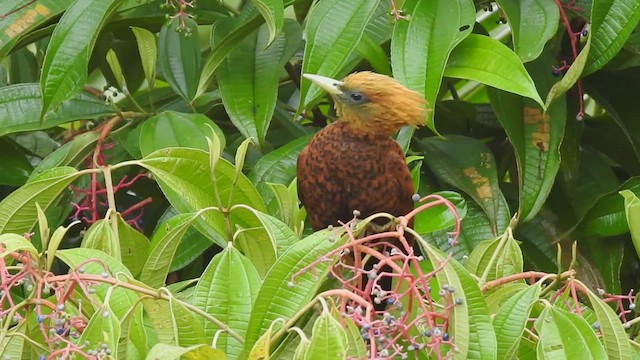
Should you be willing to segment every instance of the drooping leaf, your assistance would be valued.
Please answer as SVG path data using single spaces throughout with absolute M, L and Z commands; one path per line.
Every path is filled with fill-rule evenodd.
M 268 40 L 266 45 L 269 45 L 273 42 L 283 26 L 284 20 L 284 9 L 283 0 L 250 0 L 260 12 L 264 18 L 269 32 Z
M 499 120 L 506 132 L 516 154 L 516 161 L 518 168 L 519 206 L 518 211 L 519 221 L 525 222 L 531 219 L 540 209 L 544 203 L 553 185 L 560 166 L 560 147 L 563 139 L 566 119 L 566 102 L 564 98 L 560 98 L 545 111 L 540 106 L 534 102 L 507 92 L 490 89 L 488 93 Z M 527 66 L 542 94 L 546 94 L 557 80 L 553 77 L 548 69 L 553 65 L 553 60 L 550 54 L 545 52 L 541 57 L 530 63 Z
M 471 34 L 456 46 L 449 58 L 444 74 L 446 76 L 477 81 L 496 88 L 532 99 L 544 108 L 544 103 L 536 89 L 536 85 L 533 81 L 517 55 L 505 45 L 487 36 Z

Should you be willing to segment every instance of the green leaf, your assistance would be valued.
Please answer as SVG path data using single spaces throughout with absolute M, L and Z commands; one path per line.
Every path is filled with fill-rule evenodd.
M 122 263 L 130 270 L 133 276 L 137 277 L 141 272 L 148 252 L 149 244 L 149 239 L 143 234 L 128 224 L 118 212 L 113 216 L 117 216 L 117 227 L 120 252 L 120 258 L 122 259 Z
M 248 175 L 248 177 L 254 184 L 267 204 L 274 196 L 268 188 L 267 183 L 277 183 L 287 185 L 296 177 L 296 165 L 299 154 L 309 141 L 310 136 L 305 136 L 296 139 L 268 153 L 260 158 Z
M 515 239 L 510 236 L 504 235 L 500 237 L 492 240 L 486 240 L 477 245 L 470 254 L 465 264 L 465 268 L 472 274 L 479 277 L 486 281 L 494 280 L 502 277 L 523 272 L 523 260 L 522 253 Z M 486 278 L 483 274 L 487 274 Z
M 544 309 L 536 321 L 535 326 L 539 336 L 539 341 L 537 347 L 538 357 L 545 359 L 594 359 L 590 356 L 587 344 L 571 321 L 559 310 L 548 304 Z
M 327 0 L 316 3 L 306 20 L 307 22 L 304 31 L 306 42 L 302 73 L 315 74 L 334 78 L 345 64 L 349 56 L 354 50 L 363 34 L 366 25 L 371 18 L 380 0 L 365 1 L 361 2 L 355 1 Z M 312 85 L 310 81 L 303 81 L 300 90 L 300 106 L 299 111 L 321 95 L 322 91 L 318 85 Z
M 23 321 L 2 335 L 5 335 L 0 342 L 0 356 L 9 359 L 9 358 L 14 359 L 22 358 L 23 354 L 25 350 L 25 339 L 30 337 L 26 336 L 27 326 L 27 321 Z
M 33 246 L 31 242 L 22 236 L 17 234 L 5 233 L 0 235 L 0 243 L 2 246 L 2 252 L 0 252 L 0 258 L 4 258 L 6 256 L 11 253 L 22 251 L 27 251 L 33 255 L 37 255 L 38 253 L 37 249 Z
M 283 0 L 251 0 L 251 3 L 258 9 L 265 20 L 269 33 L 268 40 L 266 43 L 267 46 L 271 45 L 282 28 L 285 20 L 284 17 L 284 11 Z
M 279 254 L 281 254 L 298 240 L 296 236 L 288 226 L 277 219 L 271 216 L 255 210 L 251 208 L 240 204 L 233 207 L 231 213 L 244 219 L 254 217 L 258 220 L 260 225 L 256 227 L 248 229 L 242 229 L 236 235 L 234 241 L 256 268 L 261 277 L 265 276 L 276 260 Z
M 281 70 L 297 50 L 301 40 L 301 31 L 299 26 L 295 21 L 287 19 L 282 30 L 274 39 L 268 39 L 267 27 L 263 26 L 257 31 L 240 42 L 221 64 L 216 73 L 221 96 L 226 110 L 232 122 L 245 137 L 257 139 L 259 144 L 263 147 L 266 134 L 273 116 L 277 98 L 280 74 Z M 229 21 L 221 21 L 214 27 L 214 38 L 221 39 L 230 31 L 233 24 Z
M 591 358 L 596 359 L 603 359 L 608 357 L 600 340 L 596 335 L 593 329 L 587 322 L 585 318 L 574 313 L 565 310 L 561 308 L 553 308 L 562 314 L 569 320 L 579 333 L 581 337 L 587 345 Z
M 454 48 L 470 34 L 473 29 L 476 11 L 472 0 L 410 0 L 403 3 L 403 13 L 408 14 L 409 19 L 399 20 L 395 22 L 391 44 L 391 62 L 394 76 L 402 83 L 424 95 L 427 102 L 430 106 L 434 107 L 447 61 Z M 435 131 L 433 119 L 433 111 L 430 111 L 426 120 L 426 126 Z
M 346 358 L 347 350 L 347 336 L 340 322 L 333 317 L 328 311 L 323 311 L 314 324 L 311 338 L 305 353 L 304 360 L 331 360 L 329 359 L 341 360 Z
M 213 258 L 201 276 L 195 288 L 193 295 L 193 304 L 227 325 L 243 338 L 248 328 L 249 318 L 261 285 L 261 281 L 257 271 L 248 259 L 233 247 L 229 246 Z M 216 347 L 222 350 L 230 357 L 237 358 L 242 350 L 242 344 L 225 332 L 221 332 L 217 337 Z M 204 326 L 206 337 L 209 343 L 219 329 L 211 322 L 205 321 Z
M 629 228 L 634 246 L 636 250 L 636 253 L 640 254 L 640 200 L 634 193 L 629 190 L 624 190 L 619 192 L 624 198 L 624 205 L 626 217 Z
M 155 82 L 155 77 L 157 54 L 156 38 L 154 34 L 146 29 L 132 26 L 131 29 L 135 35 L 142 65 L 146 80 L 149 87 L 153 87 Z
M 518 215 L 520 221 L 525 222 L 531 219 L 542 207 L 555 181 L 560 165 L 560 148 L 564 135 L 566 116 L 566 101 L 564 97 L 555 102 L 545 112 L 537 103 L 513 94 L 489 88 L 488 94 L 499 121 L 506 132 L 516 154 L 516 163 L 518 167 L 519 206 Z M 547 92 L 557 80 L 549 70 L 554 61 L 550 53 L 544 52 L 541 57 L 532 62 L 527 66 L 542 94 Z
M 87 69 L 90 55 L 102 27 L 121 0 L 107 0 L 96 2 L 92 0 L 76 0 L 64 13 L 54 30 L 48 45 L 42 67 L 42 74 L 40 82 L 40 87 L 42 94 L 42 108 L 38 118 L 44 121 L 45 116 L 50 109 L 55 109 L 66 100 L 71 99 L 84 84 L 87 78 Z
M 140 276 L 140 280 L 149 286 L 155 288 L 163 286 L 171 264 L 181 240 L 184 235 L 196 218 L 193 213 L 187 213 L 185 214 L 179 214 L 160 224 L 156 229 L 149 245 L 149 254 L 144 265 Z
M 301 270 L 320 259 L 332 250 L 344 244 L 346 237 L 339 238 L 340 240 L 331 242 L 327 239 L 331 235 L 336 236 L 332 231 L 324 230 L 315 233 L 297 242 L 286 251 L 273 266 L 265 278 L 256 299 L 247 330 L 243 354 L 248 354 L 252 347 L 265 332 L 273 321 L 279 318 L 289 319 L 311 301 L 328 272 L 330 263 L 326 261 L 319 261 L 313 265 L 313 270 Z
M 75 167 L 82 163 L 91 152 L 93 151 L 98 140 L 99 134 L 93 130 L 79 135 L 78 135 L 45 157 L 36 167 L 30 175 L 30 179 L 31 179 L 54 167 L 67 166 Z
M 93 314 L 78 341 L 82 343 L 88 342 L 86 349 L 92 349 L 97 352 L 101 350 L 104 351 L 108 350 L 114 354 L 116 351 L 121 330 L 120 326 L 120 322 L 117 316 L 111 310 L 107 304 Z
M 120 244 L 116 235 L 111 228 L 110 220 L 106 219 L 100 219 L 92 224 L 86 232 L 82 239 L 81 248 L 98 250 L 114 258 L 119 261 L 121 261 L 121 255 Z
M 525 328 L 533 306 L 538 300 L 541 289 L 541 283 L 539 282 L 519 291 L 508 298 L 501 307 L 493 319 L 493 326 L 496 332 L 496 336 L 498 345 L 498 359 L 504 359 L 511 358 L 517 354 L 520 340 Z
M 105 271 L 105 267 L 100 264 L 106 265 L 108 275 L 113 276 L 119 273 L 128 278 L 132 278 L 131 274 L 125 266 L 114 258 L 99 250 L 83 248 L 74 248 L 56 251 L 56 256 L 72 269 L 78 270 L 81 265 L 85 274 L 102 275 Z M 123 318 L 134 306 L 138 301 L 139 296 L 135 292 L 118 287 L 100 286 L 94 286 L 95 292 L 94 296 L 101 304 L 107 298 L 107 294 L 111 294 L 108 298 L 110 308 L 118 318 Z
M 118 59 L 117 55 L 113 49 L 108 49 L 106 56 L 106 60 L 108 64 L 110 69 L 114 76 L 119 89 L 122 89 L 125 93 L 129 91 L 128 90 L 122 68 Z
M 640 19 L 640 3 L 635 0 L 594 0 L 591 7 L 591 20 L 590 33 L 593 40 L 586 67 L 584 71 L 585 74 L 590 74 L 601 68 L 615 56 L 623 46 Z
M 3 199 L 0 203 L 0 233 L 16 233 L 20 234 L 27 233 L 36 225 L 37 217 L 36 202 L 45 212 L 63 190 L 67 189 L 67 186 L 81 175 L 77 170 L 69 167 L 59 167 L 44 172 L 28 181 L 25 185 L 14 191 Z
M 591 45 L 592 36 L 589 36 L 585 45 L 582 49 L 579 55 L 578 55 L 560 81 L 553 85 L 546 97 L 545 106 L 549 108 L 552 102 L 573 87 L 582 74 L 587 60 Z
M 451 229 L 455 224 L 456 220 L 453 213 L 444 205 L 437 205 L 421 211 L 416 215 L 414 222 L 414 230 L 420 234 L 429 233 L 445 229 Z M 467 210 L 466 202 L 462 196 L 455 192 L 449 191 L 442 191 L 434 193 L 443 197 L 454 205 L 459 219 L 463 219 L 465 217 Z
M 559 20 L 559 13 L 557 4 L 553 2 L 542 0 L 528 0 L 520 1 L 498 0 L 499 7 L 504 13 L 512 30 L 512 35 L 514 46 L 514 50 L 523 62 L 531 61 L 537 58 L 541 53 L 544 47 L 545 43 L 555 35 L 558 28 Z
M 158 42 L 158 66 L 162 73 L 165 79 L 173 90 L 175 92 L 186 101 L 189 102 L 195 98 L 200 74 L 200 63 L 201 59 L 200 46 L 198 32 L 198 24 L 192 19 L 188 17 L 175 17 L 161 29 Z M 184 22 L 185 29 L 181 28 L 181 18 Z
M 169 201 L 179 212 L 186 213 L 194 212 L 207 207 L 216 206 L 214 196 L 214 185 L 211 180 L 211 173 L 208 154 L 200 150 L 184 148 L 171 148 L 156 151 L 150 154 L 140 161 L 140 165 L 151 171 Z M 266 212 L 265 207 L 259 195 L 249 180 L 242 174 L 237 180 L 235 186 L 231 185 L 236 175 L 235 168 L 227 160 L 221 159 L 216 163 L 215 174 L 215 179 L 220 196 L 224 201 L 223 206 L 228 208 L 235 204 L 245 204 L 261 212 Z M 227 223 L 220 212 L 207 212 L 195 223 L 198 229 L 222 247 L 226 247 L 227 235 Z M 252 228 L 260 225 L 254 217 L 241 218 L 231 214 L 230 219 L 234 227 Z M 232 197 L 232 203 L 227 202 Z
M 167 344 L 157 343 L 152 347 L 145 360 L 178 360 L 183 358 L 192 359 L 226 360 L 226 357 L 223 351 L 211 348 L 209 345 L 200 344 L 184 348 L 179 346 Z
M 456 346 L 458 350 L 454 354 L 454 359 L 495 359 L 497 349 L 495 333 L 491 324 L 486 304 L 477 283 L 466 270 L 455 259 L 449 259 L 440 251 L 425 241 L 420 241 L 420 248 L 428 257 L 432 265 L 446 263 L 442 270 L 435 273 L 439 284 L 443 285 L 447 284 L 455 289 L 455 297 L 460 300 L 460 305 L 454 306 L 451 311 L 448 333 L 452 338 L 456 339 Z
M 0 4 L 0 13 L 4 16 L 0 22 L 0 59 L 4 59 L 21 38 L 51 19 L 56 17 L 70 6 L 75 1 L 71 0 L 42 0 L 26 3 L 22 0 L 3 0 Z
M 0 88 L 0 136 L 16 132 L 37 130 L 50 128 L 65 123 L 81 119 L 91 119 L 114 114 L 114 110 L 106 105 L 104 101 L 90 95 L 81 93 L 75 95 L 72 99 L 64 101 L 55 110 L 45 114 L 43 123 L 39 121 L 39 115 L 42 108 L 42 98 L 37 84 L 17 84 Z
M 0 184 L 4 185 L 21 186 L 26 182 L 33 169 L 31 164 L 28 159 L 24 149 L 13 141 L 7 138 L 0 138 L 0 149 L 3 149 L 0 153 L 0 164 L 2 164 L 2 170 L 0 173 Z
M 451 53 L 444 75 L 449 77 L 473 80 L 509 92 L 533 99 L 544 108 L 544 104 L 536 89 L 536 85 L 527 72 L 518 56 L 505 45 L 487 36 L 471 34 L 460 43 Z
M 494 234 L 502 233 L 509 222 L 509 210 L 498 184 L 496 165 L 491 151 L 479 140 L 458 135 L 451 135 L 444 139 L 437 137 L 432 137 L 421 140 L 419 144 L 430 156 L 425 157 L 424 161 L 435 174 L 444 181 L 468 194 L 481 206 L 489 218 Z
M 616 190 L 599 198 L 586 214 L 580 225 L 585 234 L 604 237 L 620 235 L 629 232 L 629 222 L 626 215 L 625 200 L 621 195 L 623 191 L 635 194 L 640 194 L 640 178 L 636 177 L 631 177 Z
M 208 150 L 206 138 L 211 131 L 213 129 L 221 143 L 220 148 L 226 147 L 224 134 L 220 128 L 211 120 L 206 116 L 202 114 L 192 114 L 169 111 L 165 111 L 146 120 L 142 125 L 139 138 L 141 152 L 145 156 L 157 150 L 174 147 L 184 147 L 204 150 Z
M 611 307 L 605 303 L 596 295 L 588 289 L 584 288 L 582 292 L 586 292 L 598 322 L 598 326 L 602 335 L 605 350 L 610 359 L 631 359 L 631 346 L 629 343 L 627 335 L 617 315 Z

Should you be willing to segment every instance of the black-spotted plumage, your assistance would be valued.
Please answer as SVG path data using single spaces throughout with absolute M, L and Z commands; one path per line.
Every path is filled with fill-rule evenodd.
M 306 208 L 312 228 L 317 231 L 330 225 L 338 225 L 338 221 L 346 222 L 352 219 L 354 210 L 358 210 L 362 218 L 380 212 L 386 212 L 395 216 L 404 215 L 413 209 L 412 195 L 414 190 L 410 174 L 401 148 L 394 140 L 387 136 L 376 136 L 354 132 L 346 122 L 337 121 L 318 132 L 301 153 L 297 161 L 298 194 L 302 203 Z

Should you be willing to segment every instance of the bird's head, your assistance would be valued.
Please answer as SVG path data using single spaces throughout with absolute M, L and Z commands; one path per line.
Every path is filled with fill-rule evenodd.
M 390 136 L 404 125 L 419 126 L 424 124 L 426 115 L 425 100 L 420 94 L 407 88 L 391 77 L 367 71 L 350 74 L 341 81 L 317 75 L 305 74 L 303 76 L 318 85 L 329 93 L 334 100 L 336 111 L 340 121 L 347 121 L 353 129 L 363 133 L 374 135 Z

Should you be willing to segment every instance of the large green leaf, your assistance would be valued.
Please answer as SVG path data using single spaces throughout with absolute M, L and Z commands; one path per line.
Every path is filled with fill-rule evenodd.
M 140 276 L 140 280 L 151 287 L 158 288 L 164 285 L 166 277 L 168 274 L 174 256 L 182 238 L 196 218 L 192 213 L 176 215 L 158 226 L 153 236 L 149 245 L 149 254 L 144 265 Z
M 537 58 L 541 53 L 546 42 L 555 35 L 558 28 L 559 20 L 559 13 L 557 4 L 553 2 L 544 0 L 524 0 L 520 1 L 498 0 L 499 7 L 504 13 L 512 30 L 512 35 L 514 46 L 514 50 L 523 62 L 531 61 Z
M 305 36 L 306 42 L 302 72 L 331 77 L 335 77 L 345 64 L 349 56 L 355 49 L 364 31 L 366 25 L 376 9 L 380 0 L 374 0 L 361 2 L 355 1 L 327 0 L 316 3 L 310 12 L 305 29 Z M 310 81 L 303 81 L 300 90 L 300 108 L 306 106 L 320 95 L 322 91 L 318 85 L 311 85 Z
M 280 73 L 284 65 L 298 49 L 301 38 L 301 31 L 299 26 L 295 21 L 287 19 L 281 32 L 271 41 L 265 25 L 239 43 L 221 64 L 216 73 L 221 96 L 229 117 L 236 127 L 246 138 L 253 137 L 262 146 L 274 112 L 277 98 Z M 218 43 L 232 28 L 234 24 L 230 21 L 219 21 L 214 28 L 214 44 Z
M 491 326 L 487 306 L 477 283 L 463 266 L 454 259 L 447 260 L 443 253 L 426 242 L 421 241 L 420 245 L 422 250 L 427 256 L 434 267 L 446 262 L 444 267 L 436 273 L 438 283 L 442 286 L 446 284 L 453 288 L 458 303 L 450 311 L 448 334 L 454 339 L 457 350 L 453 354 L 453 359 L 495 359 L 497 350 L 496 337 L 493 327 Z
M 505 230 L 510 218 L 508 206 L 498 184 L 496 165 L 494 158 L 490 150 L 481 142 L 475 139 L 457 135 L 450 135 L 445 139 L 438 137 L 432 137 L 421 140 L 419 144 L 428 154 L 424 160 L 431 170 L 441 179 L 451 185 L 462 190 L 474 199 L 482 208 L 489 218 L 495 235 Z
M 473 80 L 509 92 L 533 99 L 544 108 L 544 103 L 536 89 L 536 85 L 516 54 L 505 45 L 487 36 L 471 34 L 460 43 L 451 53 L 444 75 L 449 77 Z
M 73 0 L 42 0 L 31 2 L 26 2 L 22 0 L 5 0 L 0 3 L 0 13 L 4 16 L 0 22 L 0 60 L 4 59 L 21 37 L 38 27 L 52 18 L 57 16 L 69 7 L 73 2 Z
M 261 285 L 261 281 L 257 271 L 250 261 L 231 245 L 213 258 L 201 276 L 195 288 L 193 296 L 193 304 L 227 325 L 240 336 L 244 337 L 248 328 L 249 318 Z M 242 350 L 242 344 L 225 332 L 221 332 L 217 338 L 217 347 L 233 358 L 237 358 Z M 212 339 L 219 328 L 207 320 L 204 324 L 205 333 L 208 340 Z
M 498 343 L 498 358 L 503 359 L 512 358 L 517 352 L 519 343 L 530 315 L 531 310 L 534 304 L 538 299 L 541 289 L 541 282 L 525 288 L 514 294 L 507 299 L 493 319 L 493 326 L 496 332 L 496 336 Z
M 206 116 L 202 114 L 192 114 L 170 111 L 166 111 L 145 120 L 141 128 L 139 137 L 140 149 L 143 155 L 147 155 L 157 150 L 172 147 L 185 147 L 206 150 L 208 149 L 206 138 L 211 136 L 211 128 L 214 131 L 222 149 L 226 146 L 224 134 L 218 126 Z
M 211 179 L 211 171 L 208 154 L 201 150 L 185 148 L 167 148 L 150 154 L 140 161 L 140 165 L 149 170 L 154 176 L 170 203 L 180 212 L 194 212 L 207 207 L 215 206 L 227 208 L 234 204 L 245 204 L 261 212 L 265 212 L 265 207 L 259 195 L 249 180 L 242 174 L 234 181 L 236 174 L 234 166 L 224 159 L 219 159 L 215 167 L 215 186 Z M 231 224 L 226 222 L 221 212 L 208 212 L 203 214 L 196 224 L 198 229 L 222 247 L 226 247 L 226 241 L 229 241 L 228 235 L 235 230 L 236 225 L 246 229 L 259 226 L 259 222 L 253 217 L 241 217 L 230 215 Z M 221 203 L 215 198 L 216 188 Z M 227 226 L 232 224 L 234 228 L 229 230 Z
M 135 27 L 131 27 L 136 39 L 142 65 L 146 80 L 149 86 L 152 87 L 154 83 L 156 74 L 157 51 L 156 39 L 155 35 L 151 32 L 143 28 Z
M 244 354 L 248 354 L 252 347 L 269 327 L 273 321 L 280 318 L 289 319 L 301 309 L 312 299 L 328 272 L 329 262 L 325 261 L 318 261 L 313 267 L 301 272 L 301 270 L 324 256 L 329 252 L 346 242 L 346 237 L 342 237 L 339 241 L 329 241 L 329 236 L 334 235 L 328 230 L 323 230 L 315 233 L 299 241 L 292 246 L 278 259 L 265 278 L 256 299 L 251 315 L 245 340 Z
M 45 211 L 54 201 L 67 187 L 72 182 L 82 174 L 73 168 L 67 167 L 60 167 L 46 171 L 39 175 L 29 180 L 25 185 L 14 191 L 3 199 L 0 203 L 0 233 L 16 233 L 20 234 L 27 233 L 34 227 L 37 221 L 37 217 L 36 202 Z
M 394 27 L 391 45 L 391 62 L 394 76 L 402 83 L 424 95 L 426 100 L 430 106 L 434 106 L 447 61 L 453 48 L 472 32 L 475 16 L 475 7 L 472 0 L 408 0 L 403 3 L 403 11 L 411 17 L 407 19 L 397 20 Z M 426 120 L 426 125 L 434 131 L 435 127 L 433 121 L 433 111 L 430 111 Z
M 83 93 L 77 94 L 70 99 L 62 102 L 55 111 L 51 111 L 46 114 L 42 123 L 38 119 L 43 105 L 38 84 L 17 84 L 0 88 L 0 136 L 16 132 L 37 130 L 50 128 L 65 123 L 81 119 L 90 119 L 115 114 L 114 110 L 103 101 L 93 96 Z
M 545 359 L 594 359 L 589 352 L 587 343 L 578 330 L 568 318 L 559 310 L 548 304 L 534 323 L 538 333 L 539 341 L 537 346 L 538 358 Z
M 323 311 L 314 323 L 312 335 L 304 356 L 304 360 L 341 360 L 346 358 L 347 348 L 347 336 L 344 329 L 339 321 L 332 316 L 328 311 Z
M 51 109 L 55 109 L 66 100 L 72 98 L 84 84 L 87 77 L 87 68 L 90 56 L 100 31 L 112 12 L 122 0 L 105 0 L 97 2 L 92 0 L 76 0 L 65 12 L 56 27 L 49 42 L 42 67 L 42 74 L 40 82 L 40 87 L 42 94 L 42 107 L 39 118 L 44 121 L 46 113 Z
M 560 147 L 563 139 L 566 119 L 566 102 L 564 97 L 557 100 L 545 112 L 539 105 L 532 101 L 510 93 L 493 89 L 489 89 L 488 93 L 493 107 L 516 153 L 516 161 L 518 168 L 519 204 L 518 215 L 521 222 L 529 221 L 542 207 L 553 185 L 560 166 Z M 528 64 L 528 68 L 542 94 L 546 94 L 557 80 L 553 77 L 548 69 L 552 66 L 553 60 L 550 54 L 545 52 L 540 58 Z
M 631 346 L 629 343 L 627 335 L 617 315 L 612 308 L 590 290 L 585 289 L 594 312 L 597 319 L 597 326 L 602 334 L 602 338 L 606 352 L 610 359 L 621 359 L 626 360 L 631 359 Z
M 200 74 L 200 65 L 201 59 L 200 46 L 198 32 L 198 24 L 192 19 L 188 17 L 176 17 L 161 29 L 158 42 L 158 65 L 165 79 L 176 93 L 186 101 L 190 101 L 195 98 Z M 181 28 L 181 21 L 184 21 L 185 29 Z
M 640 19 L 640 3 L 635 0 L 593 0 L 591 7 L 591 20 L 590 29 L 592 40 L 591 48 L 585 70 L 585 74 L 590 74 L 601 68 L 614 57 L 623 46 Z

